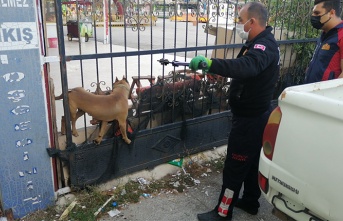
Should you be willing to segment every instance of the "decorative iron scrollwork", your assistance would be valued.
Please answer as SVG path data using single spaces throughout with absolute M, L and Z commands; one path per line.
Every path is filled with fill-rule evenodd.
M 128 0 L 130 1 L 125 1 L 125 23 L 126 25 L 131 27 L 132 31 L 144 31 L 145 29 L 145 25 L 153 24 L 155 21 L 153 20 L 154 16 L 155 16 L 153 11 L 154 5 L 152 1 L 146 0 Z

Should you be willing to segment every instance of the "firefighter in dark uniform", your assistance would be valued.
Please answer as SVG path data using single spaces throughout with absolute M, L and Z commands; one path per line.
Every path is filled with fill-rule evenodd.
M 234 207 L 238 207 L 251 214 L 256 215 L 260 205 L 258 201 L 261 194 L 258 182 L 258 167 L 264 129 L 271 111 L 270 103 L 272 99 L 275 85 L 279 77 L 279 67 L 280 55 L 278 45 L 272 33 L 272 27 L 266 27 L 268 13 L 264 5 L 257 2 L 251 2 L 244 5 L 239 12 L 238 23 L 236 26 L 236 31 L 239 36 L 246 41 L 244 45 L 236 59 L 209 59 L 202 56 L 197 56 L 192 59 L 189 66 L 192 70 L 201 69 L 198 64 L 206 62 L 207 66 L 203 70 L 209 73 L 231 78 L 231 82 L 229 99 L 232 115 L 232 128 L 229 136 L 227 152 L 223 173 L 223 181 L 222 188 L 217 205 L 212 211 L 198 215 L 198 219 L 202 221 L 231 220 Z M 242 198 L 238 199 L 240 190 L 243 184 L 244 189 Z
M 340 0 L 315 0 L 311 18 L 311 23 L 314 28 L 324 30 L 317 42 L 317 45 L 312 59 L 305 75 L 305 83 L 311 83 L 339 78 L 343 78 L 343 23 L 340 17 L 341 12 L 340 5 Z

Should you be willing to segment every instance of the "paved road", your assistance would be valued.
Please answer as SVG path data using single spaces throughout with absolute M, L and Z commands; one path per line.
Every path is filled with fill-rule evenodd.
M 204 23 L 199 23 L 198 26 L 194 26 L 192 22 L 174 22 L 167 19 L 158 19 L 156 26 L 143 26 L 144 30 L 138 30 L 131 27 L 123 28 L 125 27 L 112 27 L 108 34 L 112 36 L 112 44 L 115 45 L 126 46 L 130 48 L 136 48 L 140 50 L 146 50 L 167 49 L 191 47 L 213 45 L 215 41 L 215 36 L 204 32 Z M 104 27 L 96 27 L 96 35 L 97 41 L 103 42 L 104 36 Z M 194 56 L 195 52 L 187 52 L 186 57 L 190 58 Z M 185 52 L 176 53 L 179 56 L 185 56 Z M 205 54 L 205 51 L 198 51 L 198 53 Z M 63 32 L 67 33 L 66 25 Z M 211 55 L 210 50 L 207 54 Z

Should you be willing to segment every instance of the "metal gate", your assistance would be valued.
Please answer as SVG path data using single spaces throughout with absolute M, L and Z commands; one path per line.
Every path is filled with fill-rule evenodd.
M 200 54 L 208 57 L 235 58 L 243 42 L 234 32 L 236 13 L 244 2 L 238 1 L 217 0 L 176 2 L 139 0 L 131 1 L 80 1 L 63 3 L 58 0 L 54 3 L 58 37 L 59 74 L 52 76 L 52 93 L 57 96 L 62 92 L 63 101 L 53 101 L 54 119 L 57 149 L 48 149 L 50 156 L 59 158 L 62 163 L 56 167 L 63 173 L 61 186 L 70 185 L 82 187 L 86 185 L 101 183 L 113 178 L 144 169 L 152 168 L 159 164 L 226 144 L 231 125 L 230 120 L 230 108 L 228 104 L 228 95 L 230 87 L 230 79 L 191 71 L 184 65 L 193 57 Z M 310 57 L 306 57 L 313 49 L 315 33 L 310 32 L 309 17 L 312 5 L 311 1 L 296 0 L 284 1 L 274 0 L 266 4 L 270 12 L 270 25 L 274 26 L 275 35 L 280 45 L 282 56 L 282 77 L 287 76 L 287 82 L 281 80 L 276 87 L 275 99 L 283 87 L 301 83 L 301 74 L 305 69 Z M 129 115 L 127 121 L 127 131 L 132 142 L 128 145 L 121 138 L 121 134 L 117 123 L 113 122 L 108 125 L 108 131 L 99 146 L 92 141 L 98 132 L 100 123 L 86 115 L 78 120 L 79 137 L 74 137 L 71 132 L 68 99 L 68 89 L 79 86 L 97 94 L 109 94 L 116 79 L 126 78 L 130 82 L 129 104 Z M 64 7 L 69 4 L 76 7 L 76 21 L 70 22 Z M 288 13 L 293 10 L 306 11 L 300 24 Z M 66 135 L 61 135 L 61 127 L 60 118 L 63 114 L 65 118 Z M 307 31 L 301 31 L 305 26 Z M 88 37 L 86 42 L 83 37 Z

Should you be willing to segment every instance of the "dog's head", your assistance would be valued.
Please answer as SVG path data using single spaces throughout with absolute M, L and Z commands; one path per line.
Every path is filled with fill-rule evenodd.
M 130 90 L 130 86 L 126 78 L 123 76 L 123 77 L 120 81 L 116 76 L 115 82 L 113 84 L 113 89 L 117 87 L 123 87 L 127 89 L 128 91 Z
M 125 82 L 129 83 L 125 76 L 123 74 L 122 80 L 127 81 Z M 116 77 L 114 84 L 119 81 L 122 81 L 118 79 L 118 77 Z

